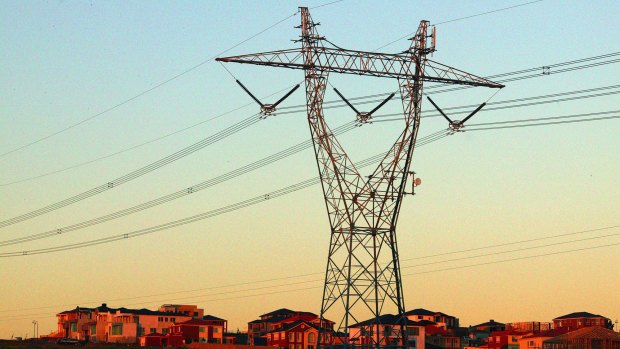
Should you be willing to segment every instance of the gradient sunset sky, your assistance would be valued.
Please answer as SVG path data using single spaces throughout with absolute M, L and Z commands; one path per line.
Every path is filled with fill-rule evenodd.
M 144 92 L 251 37 L 285 18 L 281 23 L 223 54 L 227 56 L 296 47 L 299 34 L 297 6 L 315 7 L 327 1 L 152 2 L 146 1 L 0 1 L 0 78 L 0 222 L 94 188 L 155 161 L 257 113 L 258 109 L 218 62 L 210 61 L 151 91 L 75 127 L 20 150 L 15 149 L 69 127 Z M 398 230 L 406 309 L 426 308 L 458 316 L 464 326 L 493 319 L 500 322 L 545 321 L 575 311 L 586 311 L 620 319 L 620 118 L 600 121 L 458 133 L 416 149 L 412 168 L 424 182 L 402 207 Z M 117 242 L 47 254 L 0 258 L 0 338 L 32 336 L 32 320 L 39 320 L 41 335 L 56 330 L 56 313 L 79 306 L 90 307 L 106 302 L 110 307 L 156 308 L 165 303 L 197 304 L 210 314 L 227 319 L 231 330 L 247 330 L 247 322 L 282 307 L 319 313 L 330 232 L 320 187 L 316 185 L 279 198 L 183 226 Z M 526 3 L 522 1 L 434 1 L 380 2 L 347 0 L 310 10 L 321 34 L 340 47 L 371 51 L 415 31 L 421 19 L 437 25 L 437 50 L 432 59 L 483 77 L 541 66 L 540 76 L 507 83 L 491 102 L 620 85 L 620 62 L 544 76 L 541 67 L 620 51 L 620 1 L 540 1 L 498 12 L 489 11 Z M 304 112 L 272 116 L 213 145 L 133 181 L 67 207 L 0 229 L 2 242 L 64 227 L 151 200 L 228 172 L 310 138 Z M 318 175 L 313 152 L 310 148 L 286 159 L 200 192 L 114 221 L 46 239 L 0 247 L 0 254 L 71 244 L 129 232 L 180 219 L 259 196 Z M 610 87 L 594 97 L 499 110 L 484 110 L 470 121 L 479 123 L 620 110 L 618 88 Z M 386 150 L 399 134 L 400 122 L 368 124 L 339 137 L 355 162 Z M 228 64 L 227 68 L 257 95 L 266 96 L 303 81 L 302 71 Z M 332 75 L 329 81 L 347 96 L 362 96 L 396 91 L 396 80 Z M 432 98 L 443 107 L 481 104 L 496 91 L 479 88 L 439 94 Z M 333 128 L 355 118 L 348 108 L 326 110 L 326 118 Z M 443 118 L 423 118 L 419 137 L 447 128 Z M 200 125 L 118 155 L 72 168 L 207 120 Z M 392 54 L 407 49 L 410 42 L 403 38 L 381 49 Z M 304 105 L 304 94 L 299 90 L 283 106 Z M 392 100 L 381 113 L 398 113 L 402 105 Z M 492 246 L 546 237 L 552 238 L 497 247 Z M 424 113 L 434 114 L 431 104 L 423 103 Z M 325 100 L 338 99 L 329 88 Z

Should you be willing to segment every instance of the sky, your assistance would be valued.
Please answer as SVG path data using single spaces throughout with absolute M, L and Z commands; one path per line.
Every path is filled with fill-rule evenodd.
M 4 1 L 0 3 L 0 140 L 0 220 L 4 221 L 94 188 L 197 142 L 255 114 L 259 110 L 213 57 L 294 48 L 299 35 L 297 5 L 316 7 L 325 1 L 291 2 Z M 415 150 L 412 168 L 423 181 L 415 196 L 405 197 L 397 229 L 406 309 L 421 307 L 458 316 L 464 326 L 493 319 L 501 322 L 544 321 L 575 311 L 586 311 L 620 319 L 620 220 L 620 120 L 610 120 L 456 133 Z M 330 231 L 319 185 L 259 204 L 183 226 L 117 242 L 47 254 L 2 258 L 0 265 L 0 338 L 32 337 L 32 320 L 38 320 L 40 335 L 56 330 L 56 313 L 79 306 L 143 307 L 154 309 L 165 303 L 198 304 L 207 313 L 229 320 L 229 329 L 247 329 L 247 323 L 264 313 L 283 307 L 318 313 Z M 431 58 L 482 77 L 619 52 L 619 1 L 540 1 L 496 12 L 491 11 L 520 4 L 524 1 L 415 1 L 382 4 L 346 0 L 310 10 L 321 34 L 340 47 L 371 51 L 415 31 L 421 19 L 437 25 L 437 50 Z M 61 209 L 0 229 L 2 241 L 61 228 L 151 200 L 228 172 L 303 141 L 309 137 L 304 111 L 272 116 L 199 151 L 123 185 Z M 125 233 L 191 216 L 273 191 L 317 175 L 313 151 L 308 150 L 210 188 L 136 214 L 51 238 L 0 247 L 2 253 L 65 245 Z M 617 85 L 620 71 L 617 63 L 554 74 L 507 82 L 492 102 Z M 618 110 L 620 96 L 612 93 L 602 96 L 497 110 L 484 109 L 471 120 L 472 124 Z M 386 150 L 397 137 L 401 122 L 375 123 L 350 131 L 339 138 L 355 162 Z M 304 79 L 301 71 L 228 64 L 228 70 L 258 96 L 276 95 Z M 387 93 L 398 89 L 394 80 L 332 74 L 329 81 L 348 97 Z M 433 98 L 441 107 L 479 105 L 495 92 L 479 88 L 437 94 Z M 336 108 L 325 113 L 332 128 L 355 119 L 349 108 Z M 421 122 L 420 137 L 447 128 L 445 120 L 430 116 Z M 187 130 L 83 166 L 74 167 L 197 124 Z M 407 49 L 410 42 L 403 38 L 380 50 L 393 54 Z M 304 105 L 304 93 L 296 92 L 282 106 Z M 391 101 L 380 112 L 399 113 L 400 104 Z M 547 239 L 496 247 L 492 246 L 541 238 Z M 425 102 L 422 115 L 435 113 Z M 338 99 L 330 89 L 325 100 Z

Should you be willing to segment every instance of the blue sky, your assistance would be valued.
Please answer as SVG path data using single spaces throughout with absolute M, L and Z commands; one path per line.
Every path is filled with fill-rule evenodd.
M 4 153 L 90 117 L 160 83 L 229 48 L 297 11 L 297 2 L 191 2 L 7 1 L 0 3 L 1 80 L 0 153 Z M 399 224 L 401 255 L 406 258 L 615 225 L 619 211 L 620 123 L 616 120 L 457 134 L 416 150 L 413 168 L 424 181 L 415 197 L 406 199 Z M 0 339 L 29 332 L 31 317 L 41 320 L 41 334 L 55 328 L 54 313 L 87 300 L 98 301 L 323 271 L 328 231 L 320 189 L 316 186 L 270 202 L 175 229 L 117 243 L 47 255 L 2 259 L 0 277 L 13 283 L 0 289 L 0 310 L 59 305 L 56 309 L 0 312 Z M 613 290 L 620 285 L 618 247 L 406 277 L 405 298 L 408 307 L 427 307 L 459 316 L 464 325 L 493 318 L 500 321 L 545 320 L 568 312 L 585 310 L 617 318 L 620 306 Z M 437 50 L 432 59 L 481 76 L 491 75 L 620 51 L 618 44 L 620 6 L 617 1 L 544 1 L 499 12 L 437 25 Z M 54 171 L 109 154 L 208 119 L 251 102 L 219 64 L 212 61 L 147 94 L 68 131 L 0 158 L 0 184 Z M 303 113 L 274 116 L 199 152 L 126 185 L 58 211 L 1 230 L 4 239 L 28 235 L 72 224 L 185 188 L 309 138 Z M 384 4 L 345 1 L 311 10 L 322 34 L 336 44 L 351 49 L 372 50 L 414 31 L 422 18 L 437 23 L 519 4 L 515 1 L 416 1 Z M 35 180 L 0 187 L 0 216 L 2 221 L 95 187 L 193 143 L 257 112 L 252 105 L 158 142 L 79 168 Z M 196 214 L 265 193 L 316 175 L 313 153 L 308 150 L 273 165 L 192 196 L 112 222 L 53 239 L 2 248 L 2 252 L 59 245 L 122 233 Z M 492 101 L 498 101 L 619 84 L 618 64 L 608 65 L 509 83 Z M 214 315 L 227 318 L 234 329 L 262 313 L 283 306 L 317 312 L 321 293 L 315 289 L 280 295 L 201 303 L 200 292 L 185 295 Z M 488 122 L 612 110 L 620 105 L 618 95 L 480 113 L 472 122 Z M 267 95 L 302 81 L 302 72 L 252 66 L 226 66 L 257 95 Z M 398 123 L 376 124 L 346 134 L 341 139 L 355 161 L 385 150 L 398 132 Z M 232 55 L 295 47 L 299 17 L 295 16 L 225 54 Z M 395 91 L 395 80 L 334 76 L 329 80 L 348 97 Z M 484 88 L 436 95 L 435 101 L 445 107 L 481 103 L 493 93 Z M 617 237 L 540 250 L 548 252 L 619 242 Z M 339 126 L 355 117 L 344 107 L 327 114 L 330 124 Z M 440 118 L 427 118 L 421 126 L 421 137 L 447 126 Z M 387 52 L 401 52 L 410 43 L 403 39 L 383 49 Z M 175 298 L 145 298 L 150 308 Z M 304 104 L 303 93 L 296 93 L 285 104 Z M 383 111 L 399 112 L 400 104 L 392 101 Z M 330 90 L 327 100 L 338 98 Z

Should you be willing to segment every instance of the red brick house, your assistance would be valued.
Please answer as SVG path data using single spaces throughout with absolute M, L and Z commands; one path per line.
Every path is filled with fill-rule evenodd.
M 265 334 L 268 346 L 291 349 L 315 349 L 319 346 L 325 346 L 331 344 L 331 336 L 332 332 L 331 328 L 319 328 L 318 323 L 318 318 L 316 321 L 308 322 L 310 321 L 297 320 L 292 322 L 284 323 L 283 326 L 276 329 Z
M 193 319 L 175 324 L 170 327 L 169 333 L 172 335 L 176 335 L 181 336 L 184 340 L 185 344 L 189 344 L 195 342 L 220 344 L 224 344 L 224 333 L 227 332 L 227 321 L 210 315 L 206 315 L 201 319 Z
M 275 341 L 271 338 L 271 334 L 278 333 L 273 331 L 283 328 L 285 326 L 297 321 L 304 321 L 312 324 L 318 327 L 318 315 L 310 312 L 296 311 L 284 308 L 275 311 L 260 315 L 259 319 L 252 321 L 248 323 L 248 344 L 253 345 L 267 345 L 268 340 Z M 324 319 L 324 328 L 328 328 L 332 332 L 333 322 Z M 269 332 L 270 336 L 266 336 Z
M 603 327 L 608 329 L 613 330 L 613 325 L 611 320 L 603 316 L 594 314 L 587 312 L 576 312 L 558 317 L 553 319 L 554 328 L 558 328 L 567 327 L 571 331 L 579 329 L 586 327 L 596 326 Z

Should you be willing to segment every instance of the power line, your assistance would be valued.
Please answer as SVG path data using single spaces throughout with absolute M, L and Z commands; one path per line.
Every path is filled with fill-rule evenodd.
M 109 221 L 178 199 L 237 177 L 293 155 L 310 147 L 313 141 L 307 140 L 298 144 L 232 171 L 206 181 L 153 200 L 103 216 L 61 228 L 57 228 L 44 232 L 23 237 L 0 241 L 0 246 L 6 246 L 55 236 Z M 620 87 L 620 85 L 609 86 L 540 96 L 534 96 L 490 103 L 489 105 L 506 104 L 518 101 L 526 101 L 556 96 L 562 96 L 586 92 L 595 92 Z M 532 121 L 580 117 L 619 112 L 615 110 L 605 112 L 591 113 L 545 118 L 478 124 L 471 124 L 475 126 L 490 125 L 504 123 L 527 122 Z M 334 135 L 339 135 L 350 131 L 356 128 L 353 121 L 333 129 Z M 504 109 L 533 104 L 527 103 L 515 106 L 491 107 L 487 110 Z M 378 120 L 375 122 L 382 122 L 402 120 L 402 118 Z M 469 106 L 446 107 L 445 110 L 461 109 Z M 552 100 L 538 103 L 547 103 L 556 102 L 561 100 Z M 294 112 L 289 111 L 281 114 L 289 114 Z M 440 115 L 436 113 L 425 117 Z M 386 114 L 388 115 L 401 115 L 400 114 Z M 378 118 L 385 117 L 386 115 L 376 117 Z M 572 98 L 585 98 L 590 96 Z
M 248 103 L 242 106 L 214 117 L 197 123 L 142 143 L 107 155 L 74 165 L 57 170 L 26 178 L 0 184 L 0 187 L 25 182 L 63 172 L 115 156 L 185 131 L 235 111 L 254 103 Z M 620 55 L 620 52 L 616 52 L 569 61 L 553 64 L 548 66 L 550 69 L 580 63 L 589 62 L 604 58 L 608 58 Z M 557 71 L 553 70 L 549 73 L 555 74 L 620 62 L 620 60 L 610 60 L 608 61 L 590 63 L 586 65 L 561 69 Z M 534 67 L 526 69 L 489 76 L 485 78 L 491 79 L 508 76 L 541 71 L 541 67 Z M 343 107 L 346 105 L 340 100 L 325 101 L 324 104 L 336 104 L 336 106 L 328 106 L 323 109 L 330 109 Z M 372 98 L 387 96 L 389 93 L 377 94 L 355 97 L 349 100 L 362 100 Z M 499 82 L 507 82 L 545 76 L 541 74 L 537 73 L 514 79 L 503 80 Z M 279 110 L 297 109 L 301 109 L 305 110 L 305 105 L 288 106 L 280 107 Z M 374 103 L 381 100 L 374 98 L 373 100 L 362 102 L 359 104 Z M 433 92 L 440 93 L 453 91 L 456 89 L 452 88 Z M 268 97 L 283 91 L 284 89 L 265 96 Z M 430 86 L 426 89 L 432 89 L 440 86 Z M 397 114 L 388 114 L 387 116 L 399 115 Z M 278 114 L 285 114 L 288 112 L 280 113 Z M 434 94 L 432 92 L 427 94 Z
M 101 193 L 115 188 L 123 184 L 178 160 L 197 151 L 202 149 L 254 124 L 261 120 L 257 113 L 213 135 L 191 145 L 152 163 L 101 185 L 71 197 L 41 208 L 0 222 L 0 229 L 44 214 L 72 204 Z
M 138 230 L 128 233 L 115 235 L 103 238 L 71 244 L 28 251 L 0 253 L 0 257 L 12 257 L 29 255 L 55 252 L 97 245 L 149 234 L 202 220 L 230 212 L 253 205 L 306 188 L 319 183 L 319 177 L 314 177 L 298 183 L 261 195 L 213 210 L 192 216 L 158 225 Z M 370 165 L 381 159 L 385 154 L 378 154 L 361 161 L 356 165 L 363 167 Z M 422 138 L 418 146 L 422 146 L 428 143 Z M 444 133 L 444 137 L 448 135 L 448 131 L 440 131 Z M 432 141 L 438 140 L 433 137 Z
M 31 250 L 0 253 L 0 257 L 15 257 L 28 255 L 49 253 L 81 248 L 117 241 L 149 234 L 202 220 L 250 206 L 281 196 L 286 195 L 319 183 L 319 178 L 315 177 L 280 189 L 273 192 L 255 197 L 213 210 L 189 217 L 123 234 L 116 235 L 98 239 L 46 248 Z M 418 147 L 436 141 L 449 135 L 451 131 L 445 130 L 443 135 L 429 135 L 429 139 L 421 138 Z M 359 162 L 357 166 L 364 167 L 370 165 L 381 159 L 385 154 L 379 154 Z M 579 122 L 579 120 L 570 120 L 565 122 L 559 121 L 551 123 L 542 123 L 538 126 L 544 125 L 565 123 L 568 122 Z M 519 125 L 515 127 L 536 126 L 536 124 Z M 611 118 L 620 118 L 620 116 L 616 116 Z M 583 121 L 591 121 L 589 118 Z
M 0 184 L 0 187 L 25 182 L 63 172 L 90 164 L 95 162 L 113 157 L 158 141 L 183 132 L 217 119 L 254 104 L 252 101 L 243 105 L 193 124 L 174 131 L 139 144 L 115 152 L 104 156 L 93 159 L 67 167 L 58 170 L 52 171 L 38 175 Z M 272 93 L 263 97 L 264 99 L 280 93 L 286 90 L 290 90 L 292 86 Z
M 298 11 L 280 20 L 251 36 L 225 50 L 218 53 L 179 73 L 165 80 L 158 83 L 152 87 L 147 89 L 104 110 L 88 117 L 78 122 L 31 142 L 0 154 L 0 158 L 28 147 L 41 142 L 85 123 L 131 102 L 167 84 L 195 70 L 218 57 L 226 53 L 251 40 L 272 28 L 297 15 Z
M 22 237 L 1 241 L 0 246 L 6 246 L 56 236 L 112 220 L 150 208 L 194 193 L 270 164 L 292 155 L 310 147 L 312 141 L 308 140 L 238 169 L 215 178 L 153 200 L 116 212 L 72 225 Z M 558 119 L 614 113 L 618 111 L 608 111 L 604 112 L 590 113 L 523 120 L 518 120 L 475 124 L 471 126 L 478 126 L 511 123 L 522 123 L 526 122 L 556 120 L 551 122 L 531 124 L 533 126 L 601 120 L 617 118 L 616 116 L 610 116 L 566 121 Z M 616 88 L 620 85 L 603 87 L 548 95 L 546 96 L 560 96 L 587 91 L 598 91 L 611 88 Z M 335 134 L 341 134 L 355 128 L 352 121 L 334 130 Z M 498 126 L 490 128 L 471 128 L 465 129 L 474 131 L 487 129 L 512 128 L 520 126 L 510 125 L 512 126 Z M 520 98 L 513 101 L 523 101 L 541 98 L 540 95 L 527 98 Z M 402 118 L 378 120 L 377 122 L 383 122 L 401 120 Z M 458 109 L 462 107 L 453 107 L 448 109 Z M 503 100 L 496 104 L 505 104 Z
M 609 226 L 566 233 L 551 235 L 538 238 L 526 239 L 504 243 L 487 245 L 474 248 L 445 252 L 437 254 L 426 255 L 412 258 L 401 259 L 401 261 L 406 261 L 424 259 L 481 250 L 485 250 L 513 245 L 577 235 L 613 229 L 620 228 L 620 225 Z M 175 291 L 147 295 L 110 299 L 105 300 L 108 302 L 122 301 L 163 296 L 202 291 L 258 284 L 300 278 L 309 276 L 322 275 L 322 271 L 315 273 L 310 273 L 267 279 L 207 287 L 187 290 Z M 51 306 L 0 310 L 0 313 L 18 311 L 48 309 L 62 307 L 69 307 L 75 305 L 75 302 L 71 304 L 59 304 Z M 99 301 L 81 301 L 76 304 L 95 304 Z M 450 262 L 455 260 L 443 260 L 438 263 Z M 566 242 L 578 242 L 585 239 L 579 239 Z M 603 237 L 608 237 L 618 235 L 616 234 L 611 234 Z M 496 253 L 490 253 L 482 256 L 490 256 Z M 133 303 L 129 305 L 149 303 L 143 302 L 141 303 Z M 532 249 L 541 247 L 540 245 L 532 247 Z M 413 265 L 416 266 L 422 266 L 426 264 Z M 503 251 L 499 253 L 506 253 L 509 251 Z
M 248 288 L 239 290 L 232 290 L 199 295 L 186 296 L 172 299 L 168 298 L 164 300 L 152 300 L 136 303 L 127 304 L 133 306 L 137 305 L 148 304 L 191 299 L 196 303 L 243 298 L 257 296 L 317 288 L 321 287 L 314 287 L 293 289 L 249 295 L 236 296 L 214 299 L 200 300 L 196 300 L 197 297 L 214 296 L 226 294 L 262 290 L 323 281 L 322 279 L 314 279 L 302 281 L 282 283 L 282 284 L 257 287 Z M 516 257 L 502 260 L 492 261 L 460 266 L 403 274 L 403 276 L 413 276 L 445 271 L 476 267 L 509 262 L 576 252 L 616 246 L 620 245 L 620 242 L 602 245 L 583 247 L 574 249 L 543 253 L 535 255 Z M 580 242 L 587 239 L 579 239 L 560 243 L 528 247 L 516 250 L 495 252 L 466 258 L 477 258 L 529 250 L 561 244 Z M 465 258 L 461 258 L 408 266 L 404 268 L 418 267 L 425 266 L 430 264 L 447 263 L 463 259 Z M 6 310 L 1 312 L 47 309 L 52 308 L 57 306 L 48 306 L 35 308 Z M 117 301 L 131 299 L 153 297 L 150 296 L 114 299 Z M 619 226 L 612 226 L 587 230 L 594 231 L 605 229 L 616 228 Z M 7 320 L 18 320 L 13 317 L 2 317 L 0 321 Z M 275 279 L 274 280 L 297 278 L 302 276 L 294 276 Z M 190 291 L 170 292 L 163 295 L 187 292 L 193 292 L 197 290 Z M 37 314 L 30 314 L 27 316 L 46 315 L 50 313 L 39 313 Z M 301 275 L 304 276 L 318 275 L 322 273 L 312 273 Z M 573 235 L 577 233 L 564 233 L 557 236 Z M 617 232 L 604 237 L 617 236 Z M 237 284 L 238 285 L 253 284 L 257 282 Z M 206 288 L 204 289 L 220 288 L 224 288 L 225 286 L 218 287 Z M 96 303 L 94 302 L 82 302 L 79 304 L 88 303 Z M 594 237 L 589 239 L 603 238 L 601 237 Z M 72 305 L 59 305 L 62 306 L 74 306 Z
M 433 24 L 436 26 L 463 20 L 476 17 L 508 10 L 544 1 L 542 0 L 536 0 L 532 1 L 515 5 L 494 10 L 492 10 L 472 15 L 447 20 Z M 405 35 L 384 45 L 377 48 L 374 51 L 384 48 L 399 41 L 404 39 L 409 38 L 417 32 L 412 32 Z

